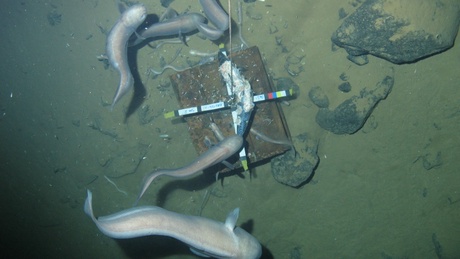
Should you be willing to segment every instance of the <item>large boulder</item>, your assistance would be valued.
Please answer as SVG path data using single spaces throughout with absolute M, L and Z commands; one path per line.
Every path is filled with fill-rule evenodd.
M 320 108 L 316 116 L 316 121 L 322 128 L 337 134 L 352 134 L 358 131 L 365 123 L 378 103 L 380 101 L 386 98 L 390 92 L 394 84 L 394 80 L 392 76 L 387 76 L 372 89 L 365 88 L 360 91 L 360 95 L 356 95 L 344 101 L 333 110 L 326 108 Z
M 315 170 L 319 162 L 319 158 L 317 154 L 318 146 L 318 141 L 310 137 L 306 134 L 301 134 L 293 138 L 294 144 L 301 147 L 301 149 L 297 150 L 292 149 L 282 155 L 276 157 L 271 160 L 271 168 L 272 174 L 276 181 L 295 188 L 298 188 L 309 182 L 312 178 Z
M 343 21 L 342 25 L 333 33 L 332 38 L 333 43 L 346 49 L 350 60 L 360 65 L 367 64 L 366 54 L 370 54 L 398 64 L 415 62 L 419 60 L 443 51 L 453 46 L 460 22 L 460 0 L 419 0 L 415 1 L 401 0 L 367 0 L 353 13 Z

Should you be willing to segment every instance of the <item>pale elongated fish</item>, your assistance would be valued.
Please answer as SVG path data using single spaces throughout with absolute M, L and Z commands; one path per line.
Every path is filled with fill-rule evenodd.
M 134 86 L 134 80 L 129 67 L 127 53 L 128 41 L 130 37 L 145 19 L 147 15 L 146 7 L 142 4 L 134 4 L 123 12 L 120 17 L 111 30 L 107 38 L 106 47 L 106 54 L 110 64 L 114 68 L 115 68 L 120 75 L 120 82 L 112 102 L 111 109 L 113 110 L 114 105 Z
M 235 227 L 239 214 L 239 209 L 237 208 L 230 212 L 224 224 L 223 223 L 202 217 L 184 215 L 173 212 L 154 206 L 135 207 L 115 213 L 111 215 L 95 218 L 92 207 L 92 194 L 88 189 L 84 209 L 87 215 L 91 217 L 96 226 L 106 235 L 113 238 L 122 239 L 132 238 L 153 235 L 159 235 L 172 237 L 188 244 L 194 253 L 201 256 L 217 258 L 236 258 L 247 259 L 260 258 L 261 254 L 261 246 L 257 239 L 241 228 Z
M 183 167 L 175 169 L 162 169 L 156 170 L 152 172 L 144 178 L 141 191 L 135 203 L 136 205 L 154 179 L 162 175 L 166 175 L 179 178 L 190 176 L 207 168 L 223 161 L 241 149 L 243 142 L 243 138 L 238 135 L 234 135 L 226 138 L 202 154 L 191 163 Z

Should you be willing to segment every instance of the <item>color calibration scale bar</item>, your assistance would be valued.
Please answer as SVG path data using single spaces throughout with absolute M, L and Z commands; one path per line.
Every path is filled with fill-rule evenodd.
M 204 112 L 217 110 L 231 107 L 227 102 L 218 102 L 216 103 L 208 104 L 200 106 L 186 108 L 173 111 L 165 113 L 164 116 L 166 118 L 170 118 L 190 115 L 199 113 Z M 253 102 L 259 102 L 281 98 L 291 96 L 293 95 L 293 89 L 285 90 L 263 94 L 253 96 Z

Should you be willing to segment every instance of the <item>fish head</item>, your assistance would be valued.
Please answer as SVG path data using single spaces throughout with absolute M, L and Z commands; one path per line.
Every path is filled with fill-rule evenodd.
M 253 236 L 241 228 L 237 227 L 233 230 L 235 236 L 237 237 L 238 243 L 238 255 L 234 258 L 260 258 L 262 253 L 262 249 L 261 245 L 257 239 Z
M 135 29 L 136 28 L 146 19 L 147 15 L 147 10 L 144 4 L 135 4 L 128 8 L 122 15 L 122 21 L 126 26 L 131 27 Z

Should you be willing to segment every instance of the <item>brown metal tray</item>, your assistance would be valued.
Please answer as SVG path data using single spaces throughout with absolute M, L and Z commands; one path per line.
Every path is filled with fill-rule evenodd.
M 210 63 L 199 66 L 171 75 L 170 79 L 181 108 L 193 107 L 228 100 L 227 90 L 223 83 L 218 69 L 219 65 L 218 60 Z M 201 154 L 208 149 L 204 141 L 205 135 L 217 144 L 213 133 L 209 127 L 210 122 L 216 123 L 225 136 L 235 135 L 230 108 L 216 111 L 186 116 L 184 118 L 188 124 L 191 137 L 196 150 Z M 239 68 L 243 75 L 250 83 L 255 95 L 274 91 L 273 83 L 267 74 L 258 48 L 256 46 L 234 53 L 230 56 L 234 64 Z M 290 134 L 283 113 L 279 104 L 276 100 L 258 102 L 255 106 L 252 119 L 249 126 L 273 139 L 290 139 Z M 267 161 L 271 158 L 287 151 L 291 147 L 271 143 L 257 139 L 255 135 L 250 133 L 248 128 L 245 136 L 248 161 L 250 168 Z M 241 165 L 234 165 L 238 168 Z

